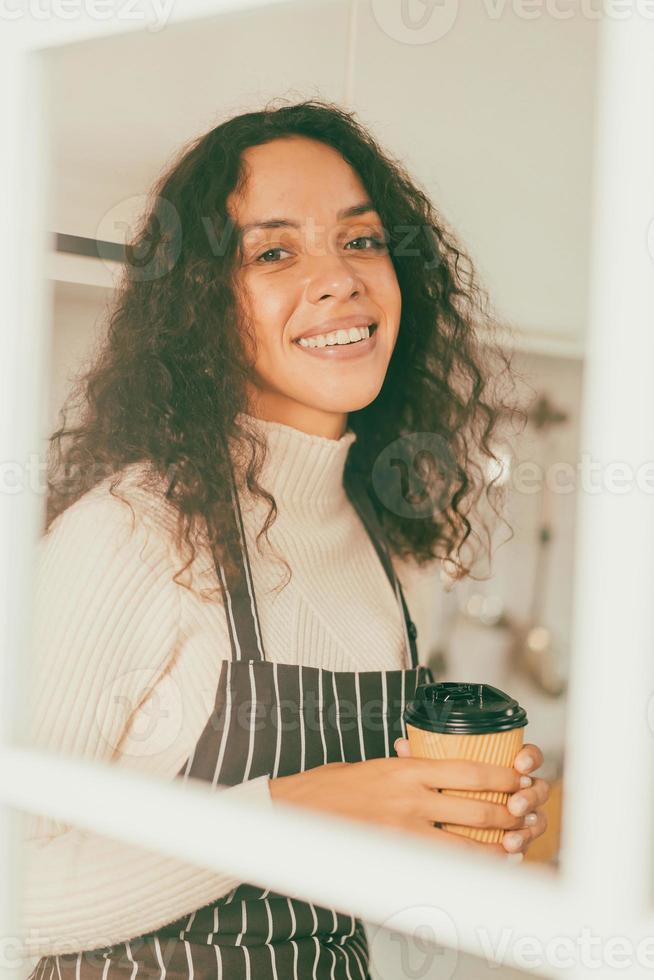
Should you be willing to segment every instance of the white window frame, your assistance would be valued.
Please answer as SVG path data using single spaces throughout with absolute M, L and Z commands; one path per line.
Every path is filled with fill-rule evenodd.
M 130 841 L 244 877 L 254 875 L 275 889 L 294 890 L 321 904 L 347 907 L 363 919 L 409 933 L 430 923 L 439 943 L 545 976 L 606 976 L 630 954 L 629 978 L 650 974 L 654 956 L 652 900 L 653 735 L 654 649 L 654 510 L 652 494 L 637 486 L 620 493 L 612 463 L 628 464 L 633 475 L 651 458 L 654 426 L 654 26 L 635 3 L 629 17 L 605 16 L 601 22 L 590 280 L 590 320 L 585 365 L 581 451 L 589 463 L 592 482 L 579 493 L 573 657 L 568 709 L 561 865 L 559 871 L 531 864 L 514 866 L 405 838 L 384 830 L 278 808 L 272 815 L 198 787 L 184 787 L 34 751 L 20 744 L 29 631 L 32 558 L 43 501 L 36 494 L 11 492 L 13 465 L 22 466 L 41 440 L 39 397 L 46 375 L 49 308 L 45 264 L 47 120 L 42 116 L 38 51 L 69 43 L 144 28 L 146 21 L 94 20 L 87 14 L 37 21 L 25 16 L 0 22 L 0 210 L 1 408 L 0 579 L 2 583 L 0 721 L 0 901 L 1 971 L 12 979 L 25 973 L 13 968 L 5 939 L 14 931 L 19 869 L 14 857 L 17 810 L 37 811 Z M 265 4 L 230 0 L 179 0 L 170 12 L 169 23 Z M 518 939 L 528 938 L 545 954 L 528 964 Z M 136 804 L 121 809 L 112 804 L 120 794 Z M 311 850 L 312 874 L 307 881 L 306 854 Z M 95 793 L 83 792 L 90 772 Z M 191 823 L 195 829 L 191 838 L 180 830 Z M 28 7 L 15 1 L 2 9 Z

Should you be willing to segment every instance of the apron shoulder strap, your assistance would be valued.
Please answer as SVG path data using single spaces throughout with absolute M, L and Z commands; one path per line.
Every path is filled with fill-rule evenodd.
M 215 566 L 227 619 L 231 650 L 231 660 L 260 661 L 266 660 L 245 534 L 232 462 L 229 459 L 229 473 L 232 507 L 230 511 L 231 523 L 231 541 L 238 542 L 238 548 L 232 549 L 235 568 L 226 569 L 221 562 L 216 561 Z M 173 477 L 165 496 L 170 496 L 175 481 Z
M 411 618 L 401 585 L 393 566 L 386 536 L 369 496 L 361 479 L 356 477 L 346 484 L 347 493 L 358 512 L 370 537 L 397 598 L 401 610 L 405 636 L 405 647 L 407 655 L 407 666 L 414 668 L 418 666 L 418 657 L 416 641 L 417 635 L 417 628 Z

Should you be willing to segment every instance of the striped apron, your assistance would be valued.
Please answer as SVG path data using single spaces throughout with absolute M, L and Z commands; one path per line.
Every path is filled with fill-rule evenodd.
M 406 733 L 401 715 L 418 684 L 434 681 L 429 668 L 418 665 L 415 628 L 390 558 L 383 532 L 367 493 L 359 484 L 347 491 L 363 522 L 396 595 L 403 617 L 407 668 L 372 671 L 337 671 L 266 660 L 238 496 L 232 483 L 234 530 L 240 549 L 236 573 L 228 578 L 221 563 L 217 570 L 229 627 L 231 657 L 222 664 L 213 711 L 177 778 L 206 780 L 214 786 L 232 786 L 265 774 L 278 778 L 332 762 L 356 762 L 394 755 L 393 740 Z M 223 897 L 151 933 L 106 948 L 41 957 L 28 980 L 133 980 L 143 976 L 166 980 L 370 980 L 367 937 L 362 922 L 344 909 L 327 908 L 244 882 Z M 126 876 L 126 901 L 130 881 Z

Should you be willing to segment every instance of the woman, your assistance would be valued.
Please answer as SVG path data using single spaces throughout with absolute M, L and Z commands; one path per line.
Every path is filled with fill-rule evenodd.
M 483 309 L 471 268 L 425 196 L 352 116 L 335 106 L 313 100 L 233 117 L 196 141 L 160 180 L 133 244 L 105 344 L 80 388 L 82 419 L 51 437 L 58 449 L 38 574 L 34 742 L 170 778 L 201 779 L 273 805 L 280 800 L 507 856 L 544 831 L 548 784 L 525 775 L 543 763 L 539 747 L 526 745 L 512 769 L 481 763 L 410 759 L 401 718 L 405 700 L 432 674 L 418 662 L 415 632 L 391 556 L 447 560 L 454 574 L 465 575 L 473 505 L 488 488 L 482 475 L 502 406 L 493 393 L 490 347 L 481 355 L 474 332 Z M 40 960 L 34 975 L 114 978 L 151 970 L 163 977 L 368 977 L 368 952 L 363 924 L 342 909 L 329 909 L 71 828 L 36 823 L 30 837 L 24 920 Z M 445 821 L 507 830 L 501 845 L 474 843 L 439 828 Z M 513 794 L 507 807 L 439 794 L 441 788 L 501 790 Z M 418 480 L 399 465 L 401 496 L 393 472 L 418 433 L 437 451 L 416 453 Z M 281 584 L 274 575 L 280 557 L 289 575 Z

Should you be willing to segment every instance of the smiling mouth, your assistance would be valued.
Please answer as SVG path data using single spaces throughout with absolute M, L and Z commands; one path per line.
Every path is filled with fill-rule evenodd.
M 305 343 L 304 344 L 299 341 L 303 340 L 307 341 L 311 338 L 298 338 L 292 342 L 301 348 L 306 350 L 332 348 L 347 347 L 352 347 L 370 340 L 374 335 L 377 329 L 377 323 L 371 323 L 368 327 L 368 337 L 360 337 L 355 340 L 340 341 L 336 340 L 330 341 L 322 345 Z M 337 331 L 331 331 L 324 336 L 336 335 L 339 332 Z

